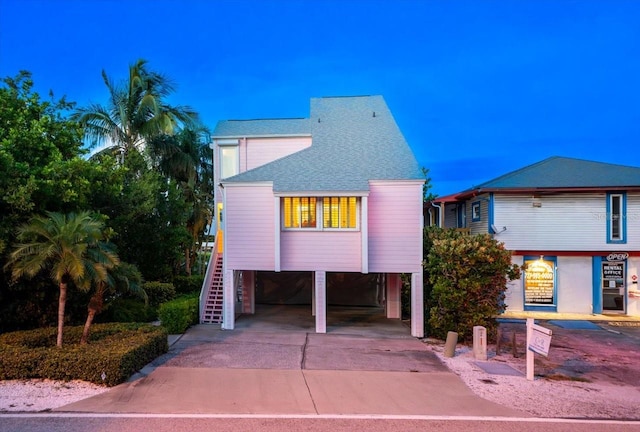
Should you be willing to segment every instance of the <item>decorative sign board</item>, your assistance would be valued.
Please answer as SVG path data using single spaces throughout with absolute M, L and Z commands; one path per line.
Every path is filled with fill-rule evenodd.
M 532 333 L 529 342 L 528 349 L 543 356 L 547 357 L 548 355 L 551 342 L 552 334 L 551 330 L 541 326 L 533 324 L 531 328 Z

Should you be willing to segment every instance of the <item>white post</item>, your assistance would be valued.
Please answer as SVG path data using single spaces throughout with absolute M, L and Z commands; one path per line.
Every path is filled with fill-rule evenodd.
M 420 338 L 424 337 L 424 311 L 423 286 L 423 276 L 422 271 L 418 273 L 412 273 L 411 280 L 411 336 Z
M 312 316 L 316 317 L 316 300 L 315 295 L 316 290 L 315 286 L 316 286 L 315 274 L 316 273 L 312 272 L 311 283 L 312 281 L 312 287 L 311 285 L 312 293 Z
M 533 330 L 534 320 L 533 318 L 527 318 L 526 325 L 526 376 L 527 380 L 534 381 L 534 352 L 529 349 L 530 344 Z
M 399 274 L 395 273 L 388 273 L 386 279 L 386 317 L 390 319 L 401 319 L 401 286 L 402 282 Z
M 474 359 L 479 360 L 486 361 L 488 357 L 487 354 L 487 345 L 486 328 L 483 326 L 473 326 L 473 347 Z
M 235 325 L 235 301 L 234 270 L 228 268 L 224 270 L 223 295 L 223 320 L 221 328 L 225 330 L 233 330 Z
M 326 333 L 326 271 L 315 271 L 315 296 L 316 303 L 315 313 L 316 333 Z

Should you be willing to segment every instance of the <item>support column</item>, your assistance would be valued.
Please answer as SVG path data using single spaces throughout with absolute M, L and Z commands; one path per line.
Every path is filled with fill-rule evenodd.
M 223 320 L 221 328 L 227 330 L 233 330 L 235 325 L 235 304 L 234 279 L 234 271 L 231 269 L 225 269 L 224 272 L 223 297 Z
M 386 281 L 386 317 L 392 319 L 401 319 L 401 289 L 402 285 L 400 275 L 396 273 L 387 274 Z
M 312 316 L 316 316 L 316 301 L 315 297 L 316 293 L 315 284 L 316 286 L 315 277 L 315 273 L 312 272 L 311 283 L 312 299 L 311 297 L 312 307 Z
M 326 333 L 326 271 L 314 271 L 315 291 L 315 315 L 316 333 Z
M 256 271 L 243 271 L 243 296 L 242 313 L 247 314 L 255 314 L 255 287 Z
M 424 337 L 424 310 L 423 277 L 423 272 L 412 273 L 411 278 L 411 334 L 415 337 Z

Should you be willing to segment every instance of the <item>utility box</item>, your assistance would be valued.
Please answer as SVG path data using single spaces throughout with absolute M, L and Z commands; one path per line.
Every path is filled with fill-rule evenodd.
M 473 349 L 474 357 L 476 360 L 480 360 L 487 361 L 487 337 L 486 328 L 483 326 L 473 326 Z

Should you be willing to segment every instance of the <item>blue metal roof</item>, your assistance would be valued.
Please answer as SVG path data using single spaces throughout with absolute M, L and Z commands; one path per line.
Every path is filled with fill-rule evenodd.
M 613 188 L 636 187 L 640 186 L 640 168 L 564 157 L 555 156 L 501 176 L 474 187 L 469 190 L 488 189 L 554 188 Z
M 282 192 L 369 191 L 368 180 L 425 180 L 417 161 L 399 129 L 382 96 L 311 98 L 311 118 L 289 123 L 281 129 L 291 131 L 306 121 L 312 138 L 311 147 L 224 180 L 229 183 L 273 181 L 274 192 Z M 258 124 L 264 120 L 254 120 L 246 122 L 220 122 L 214 133 L 214 137 L 227 136 L 231 126 L 235 136 L 244 136 L 257 131 L 265 131 L 277 121 L 265 119 L 272 124 Z

